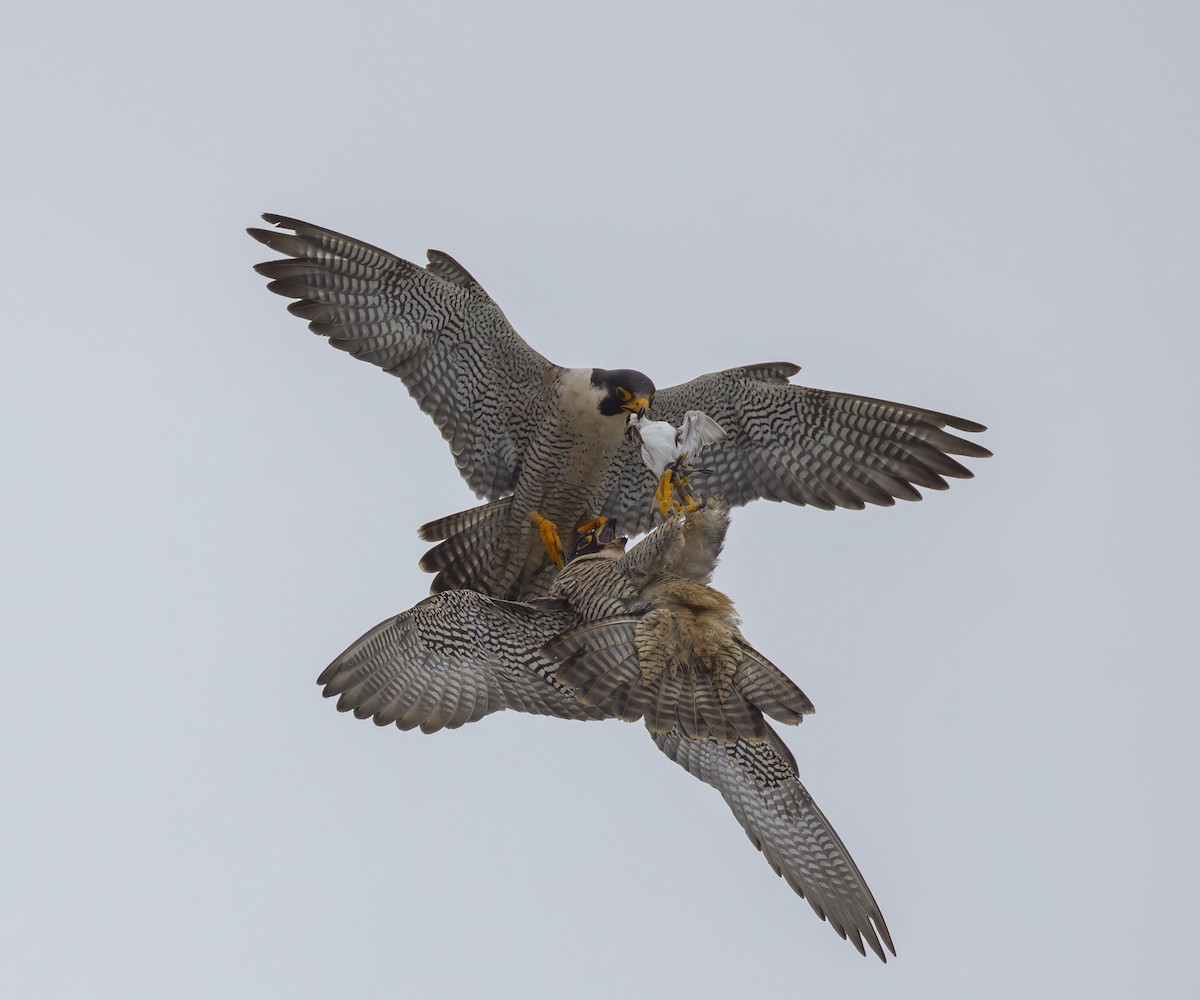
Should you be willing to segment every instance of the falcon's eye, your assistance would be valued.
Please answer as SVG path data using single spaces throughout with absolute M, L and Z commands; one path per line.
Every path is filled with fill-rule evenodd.
M 631 393 L 621 386 L 617 386 L 616 391 L 618 399 L 622 402 L 628 402 L 632 397 Z

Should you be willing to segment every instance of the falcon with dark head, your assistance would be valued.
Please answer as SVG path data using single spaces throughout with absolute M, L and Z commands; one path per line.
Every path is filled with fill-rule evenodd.
M 945 429 L 976 433 L 986 429 L 975 422 L 924 408 L 789 384 L 799 367 L 789 363 L 761 364 L 715 372 L 660 391 L 641 371 L 557 367 L 523 341 L 482 286 L 448 254 L 430 250 L 425 268 L 336 232 L 283 216 L 264 215 L 277 229 L 250 229 L 252 237 L 284 256 L 256 267 L 274 292 L 295 300 L 288 308 L 332 344 L 399 377 L 448 441 L 458 469 L 474 493 L 493 502 L 425 524 L 421 537 L 440 542 L 422 559 L 421 567 L 436 574 L 433 591 L 467 588 L 511 600 L 547 594 L 557 569 L 546 551 L 559 546 L 549 524 L 563 528 L 562 546 L 572 549 L 581 522 L 592 514 L 618 518 L 632 535 L 650 529 L 658 510 L 652 484 L 633 444 L 624 435 L 626 416 L 640 411 L 677 426 L 689 410 L 702 410 L 727 432 L 728 438 L 705 454 L 706 490 L 738 505 L 760 498 L 830 509 L 921 499 L 917 487 L 945 490 L 948 478 L 971 478 L 971 472 L 951 456 L 987 457 L 990 451 Z

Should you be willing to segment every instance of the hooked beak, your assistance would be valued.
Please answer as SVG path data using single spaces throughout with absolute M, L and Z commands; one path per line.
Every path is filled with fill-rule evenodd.
M 618 527 L 615 519 L 609 518 L 597 533 L 597 540 L 603 549 L 614 545 L 623 552 L 629 538 L 617 535 Z
M 623 405 L 623 410 L 643 416 L 648 413 L 649 401 L 647 397 L 642 396 L 640 397 L 635 397 Z
M 573 559 L 580 556 L 601 552 L 612 546 L 617 546 L 623 551 L 628 539 L 624 537 L 617 537 L 617 525 L 615 519 L 607 519 L 597 528 L 592 528 L 580 536 L 571 557 Z

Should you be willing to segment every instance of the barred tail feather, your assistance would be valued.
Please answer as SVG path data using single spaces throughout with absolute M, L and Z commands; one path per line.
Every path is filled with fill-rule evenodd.
M 490 567 L 490 556 L 503 546 L 511 514 L 513 497 L 507 497 L 428 522 L 417 530 L 423 540 L 441 542 L 424 555 L 419 564 L 422 571 L 437 574 L 431 586 L 432 593 L 458 589 L 481 589 L 478 582 L 488 578 Z

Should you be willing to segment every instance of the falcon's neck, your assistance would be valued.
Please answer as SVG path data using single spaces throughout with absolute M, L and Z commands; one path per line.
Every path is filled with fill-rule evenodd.
M 559 377 L 557 386 L 560 411 L 564 417 L 563 426 L 565 431 L 577 437 L 598 442 L 606 447 L 615 446 L 623 441 L 626 414 L 607 416 L 601 413 L 599 407 L 605 396 L 604 390 L 591 383 L 593 369 L 565 369 Z

